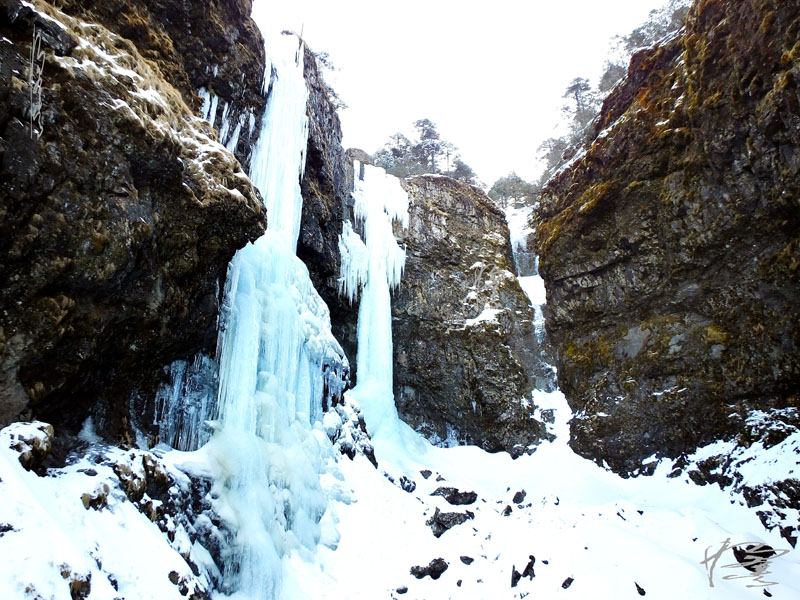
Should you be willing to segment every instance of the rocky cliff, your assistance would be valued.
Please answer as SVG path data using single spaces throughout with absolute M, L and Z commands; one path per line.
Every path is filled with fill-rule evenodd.
M 201 2 L 186 2 L 178 0 L 56 0 L 53 4 L 64 12 L 88 22 L 99 24 L 133 43 L 142 58 L 155 63 L 166 81 L 178 90 L 188 107 L 202 116 L 217 129 L 219 141 L 238 158 L 245 172 L 249 171 L 250 157 L 259 132 L 267 95 L 261 88 L 268 88 L 273 75 L 270 68 L 270 80 L 265 83 L 265 58 L 263 41 L 256 25 L 250 18 L 253 0 L 212 0 Z
M 356 361 L 358 306 L 357 302 L 351 304 L 339 292 L 339 280 L 341 264 L 339 242 L 344 220 L 352 220 L 353 163 L 343 147 L 341 126 L 335 102 L 320 70 L 313 52 L 307 48 L 304 61 L 305 77 L 309 93 L 307 108 L 309 123 L 309 134 L 306 155 L 306 165 L 301 184 L 303 207 L 300 234 L 296 253 L 306 264 L 315 287 L 330 309 L 333 333 L 343 346 L 354 374 Z
M 176 1 L 57 2 L 5 0 L 0 4 L 0 309 L 0 423 L 36 415 L 60 427 L 77 427 L 91 409 L 106 432 L 125 436 L 127 403 L 133 391 L 152 394 L 162 366 L 201 350 L 214 351 L 219 297 L 227 263 L 237 248 L 262 233 L 266 221 L 260 199 L 235 157 L 217 142 L 217 134 L 199 116 L 201 101 L 194 90 L 207 83 L 241 110 L 259 114 L 263 58 L 259 34 L 247 16 L 250 2 L 187 3 Z M 31 78 L 30 56 L 35 27 L 41 38 L 42 63 L 37 56 Z M 250 83 L 224 73 L 240 68 L 256 75 Z M 210 64 L 220 64 L 219 77 L 230 85 L 214 84 Z M 41 101 L 31 84 L 41 73 Z M 238 152 L 246 163 L 247 151 Z
M 395 398 L 398 410 L 403 419 L 433 441 L 476 444 L 490 451 L 506 450 L 516 457 L 547 436 L 544 424 L 535 419 L 530 394 L 532 387 L 529 374 L 535 361 L 531 307 L 514 274 L 509 234 L 504 216 L 479 189 L 442 176 L 422 176 L 403 181 L 409 196 L 409 225 L 407 231 L 397 231 L 399 241 L 405 245 L 407 254 L 404 276 L 392 302 Z
M 559 382 L 576 414 L 570 430 L 574 450 L 624 473 L 636 472 L 649 455 L 676 457 L 715 440 L 734 439 L 744 446 L 759 442 L 770 448 L 797 429 L 800 393 L 800 75 L 800 6 L 797 2 L 698 0 L 691 9 L 683 33 L 633 57 L 626 80 L 607 97 L 587 150 L 545 187 L 535 244 L 548 292 L 547 327 L 557 352 Z M 775 436 L 754 432 L 754 414 L 774 423 Z

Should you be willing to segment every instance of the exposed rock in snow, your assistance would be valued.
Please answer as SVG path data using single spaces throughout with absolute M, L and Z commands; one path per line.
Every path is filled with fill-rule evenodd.
M 474 519 L 474 513 L 467 511 L 465 513 L 455 512 L 443 512 L 437 507 L 431 517 L 425 524 L 430 526 L 434 536 L 439 538 L 446 532 L 454 527 L 463 523 L 470 519 Z
M 411 568 L 410 573 L 418 579 L 428 576 L 435 580 L 439 578 L 447 569 L 449 565 L 441 558 L 435 558 L 427 566 L 423 567 L 419 566 L 415 566 Z
M 466 505 L 473 504 L 477 499 L 477 494 L 474 492 L 462 492 L 453 487 L 444 487 L 444 486 L 436 489 L 431 495 L 434 496 L 442 496 L 449 503 L 453 505 Z

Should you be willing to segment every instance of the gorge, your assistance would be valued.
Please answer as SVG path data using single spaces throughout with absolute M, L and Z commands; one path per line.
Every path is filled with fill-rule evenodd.
M 795 552 L 800 520 L 798 202 L 800 99 L 800 7 L 796 2 L 696 0 L 678 34 L 634 55 L 626 78 L 611 91 L 582 152 L 546 184 L 538 204 L 502 210 L 479 187 L 431 173 L 398 180 L 374 165 L 366 151 L 344 149 L 335 99 L 302 37 L 252 17 L 250 0 L 125 0 L 94 2 L 4 0 L 0 7 L 0 229 L 0 549 L 0 595 L 5 598 L 240 598 L 428 598 L 622 597 L 793 598 L 800 592 L 800 565 Z M 28 63 L 37 30 L 44 50 L 40 136 L 31 135 Z M 769 574 L 743 567 L 736 553 L 756 544 L 769 545 Z

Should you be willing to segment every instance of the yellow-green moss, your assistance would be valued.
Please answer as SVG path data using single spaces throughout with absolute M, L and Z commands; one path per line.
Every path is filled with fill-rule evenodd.
M 705 339 L 707 343 L 711 345 L 728 343 L 729 335 L 724 329 L 714 324 L 708 326 L 704 329 Z
M 582 194 L 578 201 L 579 207 L 578 212 L 581 214 L 586 214 L 596 207 L 599 203 L 607 194 L 612 186 L 608 181 L 594 185 Z
M 800 58 L 800 41 L 798 41 L 791 49 L 783 53 L 781 57 L 781 65 L 786 66 L 796 61 Z

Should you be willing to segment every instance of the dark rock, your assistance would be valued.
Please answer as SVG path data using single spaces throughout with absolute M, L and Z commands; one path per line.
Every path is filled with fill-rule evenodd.
M 477 499 L 477 494 L 474 492 L 460 492 L 457 488 L 449 487 L 438 487 L 430 496 L 442 496 L 446 501 L 452 505 L 468 505 L 474 503 Z
M 683 33 L 674 39 L 634 54 L 625 82 L 616 87 L 605 101 L 586 153 L 546 185 L 537 219 L 536 248 L 548 294 L 547 329 L 555 349 L 559 384 L 576 416 L 571 423 L 571 445 L 580 455 L 607 463 L 618 473 L 634 473 L 651 454 L 674 457 L 716 440 L 734 438 L 750 411 L 796 406 L 800 376 L 800 220 L 796 199 L 800 196 L 800 109 L 795 88 L 800 56 L 796 50 L 799 3 L 758 0 L 748 4 L 708 0 L 693 3 Z
M 437 475 L 436 480 L 438 482 L 445 481 L 445 478 L 443 476 L 439 475 Z
M 412 480 L 405 476 L 400 477 L 400 486 L 405 492 L 411 493 L 416 490 L 416 483 Z
M 527 494 L 525 490 L 521 490 L 516 493 L 515 494 L 512 500 L 513 503 L 518 505 L 522 503 L 525 499 Z
M 561 587 L 564 589 L 568 589 L 572 584 L 574 581 L 573 577 L 569 577 L 563 582 Z
M 439 538 L 444 533 L 453 527 L 461 524 L 466 521 L 474 518 L 474 513 L 467 511 L 465 513 L 453 512 L 441 512 L 437 507 L 434 514 L 426 523 L 431 529 L 435 537 Z
M 219 295 L 229 260 L 237 249 L 263 232 L 266 222 L 260 198 L 233 155 L 213 143 L 216 133 L 189 108 L 199 104 L 180 53 L 196 47 L 206 67 L 209 47 L 185 21 L 202 15 L 208 37 L 220 29 L 235 33 L 249 29 L 260 47 L 260 40 L 243 2 L 209 6 L 175 0 L 62 1 L 60 13 L 45 3 L 36 4 L 53 22 L 61 41 L 45 35 L 40 138 L 30 135 L 27 84 L 10 71 L 25 72 L 33 31 L 20 0 L 7 0 L 0 8 L 5 36 L 13 43 L 0 45 L 0 65 L 9 70 L 0 80 L 0 368 L 0 424 L 33 417 L 52 422 L 58 431 L 77 430 L 90 413 L 102 435 L 133 443 L 129 399 L 152 398 L 163 376 L 163 366 L 201 351 L 214 355 Z M 141 77 L 161 97 L 159 102 L 140 94 L 135 80 L 115 72 L 98 47 Z M 152 19 L 151 8 L 159 21 L 172 14 L 174 38 Z M 148 423 L 146 402 L 135 399 L 134 411 Z M 220 49 L 216 57 L 222 65 L 237 48 Z M 74 65 L 93 61 L 92 77 Z M 263 55 L 257 55 L 250 70 L 263 68 Z M 69 14 L 97 24 L 87 28 Z M 243 64 L 231 58 L 234 70 Z
M 422 579 L 426 576 L 430 576 L 434 580 L 438 579 L 447 569 L 449 565 L 443 558 L 435 558 L 425 567 L 419 566 L 415 566 L 410 569 L 410 574 L 418 579 Z
M 423 478 L 427 480 L 432 474 L 433 473 L 429 470 L 425 469 L 426 470 L 421 470 L 420 473 L 421 474 Z
M 462 580 L 458 580 L 456 583 L 457 587 L 461 587 L 462 585 Z
M 471 565 L 474 561 L 474 559 L 468 556 L 461 556 L 460 558 L 461 562 L 465 564 L 466 565 Z
M 635 586 L 637 591 L 640 596 L 645 596 L 646 594 L 645 590 L 637 583 L 635 581 Z
M 408 591 L 408 587 L 406 586 L 401 586 L 397 588 L 396 591 L 399 594 L 406 594 Z
M 511 515 L 513 508 L 509 505 L 508 504 L 502 512 L 503 517 L 504 516 L 508 516 Z
M 400 243 L 406 246 L 407 256 L 403 279 L 392 303 L 394 355 L 394 391 L 400 417 L 437 444 L 457 442 L 478 445 L 489 451 L 509 451 L 515 458 L 547 436 L 544 424 L 534 419 L 529 393 L 533 387 L 528 368 L 536 359 L 531 307 L 516 278 L 505 217 L 483 193 L 467 184 L 446 177 L 420 176 L 402 182 L 410 197 L 409 226 L 406 231 L 395 230 Z M 492 319 L 476 320 L 481 315 L 495 315 Z M 496 312 L 483 313 L 487 307 Z
M 516 569 L 516 567 L 512 568 L 511 582 L 511 586 L 512 588 L 517 587 L 518 584 L 522 576 Z
M 534 567 L 536 558 L 532 555 L 529 555 L 529 561 L 526 566 L 522 573 L 522 577 L 527 577 L 532 580 L 535 576 Z
M 341 260 L 338 243 L 345 219 L 355 222 L 352 212 L 353 169 L 352 160 L 342 146 L 342 133 L 335 100 L 321 73 L 313 52 L 306 48 L 304 68 L 308 90 L 307 113 L 309 117 L 309 135 L 306 154 L 306 164 L 301 185 L 303 204 L 300 233 L 296 253 L 307 265 L 312 282 L 330 310 L 332 331 L 344 350 L 351 367 L 350 378 L 355 379 L 357 340 L 358 302 L 350 304 L 346 297 L 339 295 L 339 281 Z

